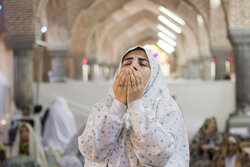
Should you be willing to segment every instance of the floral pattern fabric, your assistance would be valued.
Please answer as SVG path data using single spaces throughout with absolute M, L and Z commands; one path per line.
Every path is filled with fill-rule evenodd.
M 151 68 L 151 75 L 149 80 L 144 89 L 144 94 L 142 98 L 131 102 L 127 106 L 115 99 L 112 90 L 109 93 L 106 98 L 102 100 L 94 106 L 88 118 L 85 130 L 82 135 L 78 138 L 79 148 L 82 154 L 85 158 L 85 166 L 88 167 L 133 167 L 152 166 L 181 167 L 189 167 L 189 151 L 188 140 L 181 111 L 176 103 L 170 95 L 167 87 L 167 83 L 161 71 L 159 65 L 154 58 L 145 50 L 149 60 Z M 121 63 L 117 73 L 119 73 L 121 67 Z

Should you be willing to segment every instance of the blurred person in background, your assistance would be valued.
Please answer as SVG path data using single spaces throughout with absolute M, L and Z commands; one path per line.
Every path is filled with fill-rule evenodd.
M 62 97 L 56 97 L 52 102 L 52 103 L 48 111 L 48 114 L 45 123 L 42 142 L 45 148 L 46 157 L 47 157 L 49 166 L 50 165 L 56 165 L 58 160 L 60 159 L 71 139 L 74 135 L 76 133 L 76 129 L 75 120 L 72 112 L 69 108 L 66 99 Z
M 41 143 L 41 142 L 37 136 L 35 134 L 31 126 L 27 123 L 22 123 L 17 132 L 17 133 L 12 150 L 12 156 L 24 155 L 29 156 L 35 159 L 42 167 L 47 166 L 47 162 L 45 156 Z
M 6 158 L 5 150 L 3 144 L 0 144 L 0 167 L 1 165 Z
M 248 154 L 244 151 L 240 145 L 240 143 L 239 138 L 235 135 L 231 134 L 227 134 L 225 137 L 219 152 L 218 152 L 214 158 L 213 165 L 213 167 L 250 167 L 250 159 Z
M 191 142 L 190 149 L 190 166 L 193 167 L 211 167 L 212 163 L 212 160 L 215 154 L 219 149 L 219 145 L 220 145 L 222 141 L 222 136 L 218 134 L 216 118 L 212 117 L 207 119 L 206 119 L 202 126 L 199 130 L 194 136 Z

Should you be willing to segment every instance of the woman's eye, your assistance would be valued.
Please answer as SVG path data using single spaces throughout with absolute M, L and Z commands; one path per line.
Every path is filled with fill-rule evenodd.
M 148 66 L 145 64 L 139 64 L 142 66 Z
M 130 63 L 126 63 L 122 66 L 126 66 L 132 64 Z

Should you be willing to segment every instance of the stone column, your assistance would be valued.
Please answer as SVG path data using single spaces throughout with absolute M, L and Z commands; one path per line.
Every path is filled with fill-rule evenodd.
M 70 55 L 70 57 L 72 60 L 73 61 L 71 65 L 73 65 L 73 67 L 71 67 L 73 70 L 73 79 L 80 80 L 84 79 L 81 77 L 83 77 L 82 74 L 83 76 L 82 71 L 82 61 L 84 57 L 84 53 L 76 52 L 72 52 L 68 55 Z
M 211 76 L 211 57 L 209 56 L 202 56 L 202 79 L 206 80 L 210 80 L 212 79 Z
M 183 78 L 188 79 L 189 77 L 189 73 L 188 69 L 189 69 L 187 64 L 182 64 L 181 66 L 180 64 L 181 76 Z
M 239 30 L 229 30 L 229 35 L 228 33 L 231 43 L 232 43 L 235 54 L 235 60 L 236 80 L 236 89 L 237 107 L 237 111 L 250 112 L 250 88 L 249 90 L 250 82 L 250 29 L 241 29 Z
M 52 58 L 52 69 L 54 82 L 65 82 L 66 80 L 66 57 L 68 53 L 68 50 L 57 49 L 53 50 L 55 49 L 49 49 L 49 53 Z
M 232 50 L 228 47 L 211 47 L 211 51 L 215 58 L 216 71 L 215 78 L 216 80 L 220 80 L 224 79 L 224 77 L 226 74 L 226 69 L 225 64 L 227 56 L 229 56 L 230 50 Z
M 24 106 L 31 107 L 32 107 L 34 102 L 33 91 L 33 64 L 34 46 L 35 42 L 34 37 L 33 35 L 15 35 L 11 36 L 7 36 L 6 39 L 7 46 L 13 49 L 14 57 L 14 100 L 17 108 L 20 109 Z
M 189 79 L 200 79 L 201 77 L 201 67 L 200 69 L 201 62 L 199 58 L 194 59 L 190 60 L 189 65 Z

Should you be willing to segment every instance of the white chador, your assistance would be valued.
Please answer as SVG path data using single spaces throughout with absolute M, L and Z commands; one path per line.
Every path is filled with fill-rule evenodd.
M 111 90 L 105 99 L 95 104 L 88 118 L 85 131 L 83 133 L 78 139 L 80 151 L 85 158 L 85 167 L 135 167 L 150 166 L 183 167 L 189 167 L 189 151 L 188 140 L 182 114 L 178 106 L 169 93 L 166 81 L 155 58 L 149 54 L 150 53 L 140 46 L 146 53 L 151 67 L 151 75 L 144 89 L 144 93 L 142 98 L 130 102 L 127 106 L 115 99 L 111 87 Z M 118 74 L 121 68 L 121 62 L 117 73 Z M 128 51 L 130 51 L 137 48 L 133 48 Z
M 70 140 L 76 132 L 76 128 L 75 121 L 72 111 L 69 108 L 66 101 L 63 97 L 57 97 L 52 103 L 51 108 L 50 106 L 48 117 L 46 121 L 45 126 L 43 137 L 43 142 L 44 146 L 50 149 L 55 150 L 59 150 L 60 152 L 64 152 Z
M 36 136 L 32 127 L 27 123 L 23 123 L 23 127 L 24 126 L 28 129 L 29 133 L 28 146 L 29 156 L 33 158 L 38 162 L 40 166 L 45 167 L 47 166 L 47 163 L 44 152 L 43 147 L 42 147 L 40 138 Z M 12 150 L 12 156 L 16 156 L 19 155 L 19 151 L 21 142 L 20 129 L 22 127 L 21 125 L 18 129 L 17 134 L 15 138 L 15 141 Z

